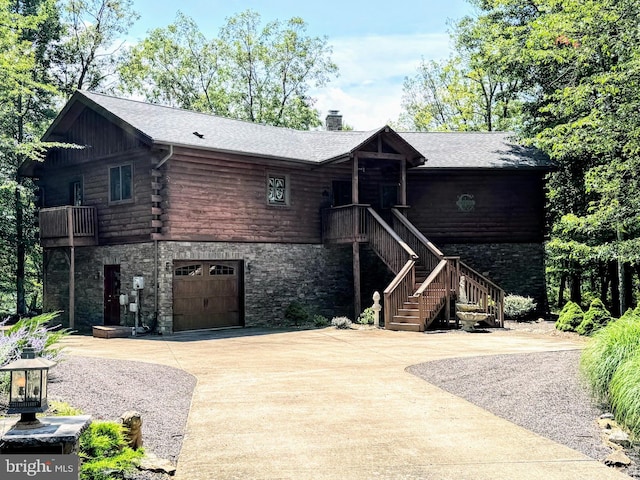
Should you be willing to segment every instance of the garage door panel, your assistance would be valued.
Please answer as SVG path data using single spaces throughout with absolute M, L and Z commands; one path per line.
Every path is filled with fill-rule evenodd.
M 224 327 L 242 326 L 241 297 L 241 261 L 185 261 L 174 264 L 173 288 L 174 300 L 174 331 Z

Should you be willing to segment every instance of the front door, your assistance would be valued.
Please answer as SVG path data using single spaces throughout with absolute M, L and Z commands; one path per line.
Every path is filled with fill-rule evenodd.
M 121 307 L 119 302 L 120 288 L 120 265 L 104 265 L 104 325 L 120 325 L 120 315 Z
M 173 331 L 178 331 L 243 326 L 243 270 L 241 261 L 180 261 L 174 263 L 173 290 Z

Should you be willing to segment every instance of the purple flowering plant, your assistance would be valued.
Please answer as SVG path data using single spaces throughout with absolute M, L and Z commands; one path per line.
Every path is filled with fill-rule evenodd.
M 61 312 L 50 312 L 30 318 L 24 318 L 0 332 L 0 366 L 3 366 L 20 358 L 24 347 L 30 347 L 34 348 L 36 355 L 57 362 L 62 359 L 62 348 L 59 344 L 60 340 L 72 332 L 68 329 L 62 328 L 60 324 L 55 324 L 55 320 Z M 0 391 L 7 388 L 6 374 L 0 377 Z M 7 321 L 0 322 L 0 326 L 5 326 Z

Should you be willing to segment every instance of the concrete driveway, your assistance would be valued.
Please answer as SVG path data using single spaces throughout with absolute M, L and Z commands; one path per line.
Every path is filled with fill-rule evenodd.
M 541 480 L 626 479 L 630 478 L 578 452 L 523 429 L 405 372 L 407 366 L 432 360 L 453 357 L 579 349 L 583 345 L 566 339 L 503 331 L 481 334 L 458 332 L 425 334 L 379 330 L 338 330 L 330 328 L 310 331 L 278 332 L 253 329 L 183 334 L 173 336 L 107 340 L 75 336 L 65 341 L 69 354 L 154 362 L 184 369 L 198 378 L 177 471 L 179 480 L 250 479 L 409 479 L 465 480 L 528 479 Z

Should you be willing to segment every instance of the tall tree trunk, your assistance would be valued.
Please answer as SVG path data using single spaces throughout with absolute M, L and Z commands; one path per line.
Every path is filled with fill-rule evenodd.
M 26 253 L 24 235 L 24 227 L 23 208 L 21 195 L 20 182 L 18 182 L 15 192 L 16 226 L 16 254 L 17 258 L 16 275 L 16 314 L 21 315 L 26 314 L 25 283 L 25 259 Z
M 611 302 L 610 311 L 612 316 L 616 317 L 620 316 L 620 289 L 617 262 L 613 261 L 609 263 L 609 276 L 611 287 Z
M 565 302 L 564 301 L 564 295 L 566 287 L 567 278 L 567 274 L 566 273 L 562 273 L 560 279 L 557 302 L 557 306 L 559 309 L 563 307 Z
M 624 271 L 624 286 L 622 298 L 624 299 L 625 311 L 630 308 L 633 308 L 633 279 L 634 273 L 630 263 L 625 263 L 623 267 Z M 620 313 L 624 314 L 624 311 Z
M 580 305 L 582 303 L 581 290 L 581 272 L 578 270 L 574 270 L 571 272 L 570 287 L 570 293 L 571 301 Z
M 606 265 L 602 262 L 598 262 L 598 272 L 600 280 L 600 298 L 604 305 L 608 304 L 609 278 L 608 280 Z

